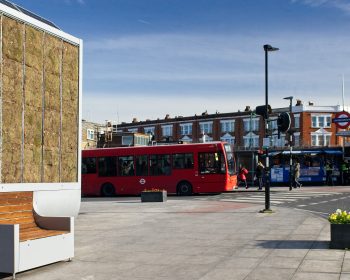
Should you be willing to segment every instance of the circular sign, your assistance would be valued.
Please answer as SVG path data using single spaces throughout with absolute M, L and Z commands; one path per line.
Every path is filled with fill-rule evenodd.
M 333 121 L 337 127 L 343 129 L 347 128 L 350 124 L 350 114 L 348 112 L 344 111 L 340 112 L 339 112 L 335 115 L 335 119 L 333 119 Z
M 146 182 L 147 181 L 143 178 L 141 178 L 139 182 L 140 184 L 144 185 Z

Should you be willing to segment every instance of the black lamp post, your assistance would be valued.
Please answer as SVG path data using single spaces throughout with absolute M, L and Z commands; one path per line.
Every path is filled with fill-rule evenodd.
M 290 157 L 290 161 L 289 178 L 289 189 L 291 192 L 293 184 L 292 179 L 293 179 L 292 172 L 293 163 L 292 158 L 292 139 L 293 131 L 291 128 L 288 133 L 289 135 L 289 141 Z M 292 104 L 293 96 L 289 96 L 282 99 L 289 100 L 290 102 L 289 108 L 290 118 L 292 118 Z
M 265 105 L 266 109 L 265 116 L 265 138 L 269 138 L 269 130 L 268 126 L 269 122 L 268 95 L 268 52 L 274 51 L 278 51 L 280 49 L 278 48 L 273 47 L 270 45 L 265 45 L 263 46 L 265 53 Z M 269 145 L 267 145 L 266 150 L 266 176 L 265 197 L 265 209 L 261 211 L 264 212 L 271 212 L 270 205 L 270 174 L 269 159 L 268 148 L 269 150 Z

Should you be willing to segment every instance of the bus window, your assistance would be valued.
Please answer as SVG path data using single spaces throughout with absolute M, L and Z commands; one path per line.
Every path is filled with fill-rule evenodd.
M 228 166 L 228 172 L 231 176 L 232 175 L 235 173 L 235 162 L 234 157 L 231 146 L 229 144 L 225 144 L 225 148 L 227 160 Z
M 135 175 L 134 172 L 134 160 L 133 156 L 123 156 L 118 158 L 119 175 L 122 176 L 131 176 Z
M 173 154 L 173 168 L 176 169 L 189 169 L 193 168 L 193 154 L 189 153 L 185 153 L 181 154 Z
M 136 175 L 139 176 L 147 176 L 148 174 L 148 167 L 147 162 L 148 162 L 146 154 L 141 156 L 136 156 Z
M 96 173 L 96 159 L 95 157 L 92 157 L 88 158 L 83 158 L 82 161 L 82 174 L 92 174 Z
M 150 175 L 156 176 L 161 175 L 170 175 L 171 173 L 171 166 L 170 155 L 151 155 L 150 158 Z
M 203 174 L 220 174 L 225 173 L 225 163 L 224 158 L 222 153 L 200 153 L 199 156 L 199 161 L 200 173 Z
M 117 174 L 117 164 L 116 157 L 100 157 L 98 160 L 98 175 L 101 177 L 107 177 L 116 176 Z

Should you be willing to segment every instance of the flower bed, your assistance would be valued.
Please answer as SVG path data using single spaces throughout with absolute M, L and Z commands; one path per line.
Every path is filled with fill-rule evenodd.
M 331 234 L 330 248 L 335 249 L 350 249 L 350 214 L 345 211 L 343 211 L 339 209 L 337 209 L 337 211 L 329 216 L 329 220 L 331 224 L 330 232 Z

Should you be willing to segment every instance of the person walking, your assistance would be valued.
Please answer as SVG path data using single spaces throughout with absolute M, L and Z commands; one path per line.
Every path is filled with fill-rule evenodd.
M 265 168 L 263 164 L 259 161 L 256 168 L 256 175 L 258 182 L 258 190 L 262 190 L 264 183 L 263 179 Z
M 333 171 L 333 166 L 331 162 L 327 161 L 325 166 L 326 176 L 326 184 L 329 186 L 333 186 L 333 177 L 332 179 Z
M 294 184 L 294 188 L 301 188 L 302 186 L 303 185 L 299 182 L 300 172 L 300 163 L 297 161 L 294 166 L 293 173 Z
M 346 160 L 343 160 L 343 161 L 340 167 L 341 183 L 343 186 L 346 185 L 348 170 L 348 165 Z
M 239 182 L 238 184 L 239 186 L 240 182 L 243 182 L 244 184 L 246 189 L 248 189 L 249 188 L 247 184 L 247 180 L 246 176 L 248 173 L 248 171 L 244 166 L 240 165 L 240 167 L 238 177 Z

